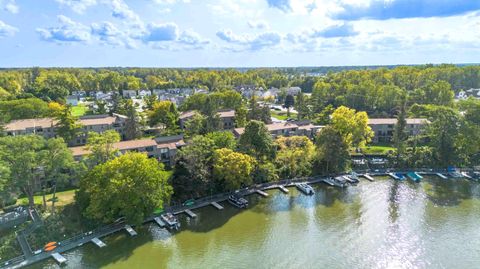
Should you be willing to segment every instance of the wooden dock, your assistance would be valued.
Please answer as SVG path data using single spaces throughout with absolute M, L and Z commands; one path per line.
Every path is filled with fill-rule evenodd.
M 400 177 L 399 177 L 393 173 L 388 173 L 387 175 L 396 180 L 400 180 Z
M 191 218 L 195 218 L 198 216 L 194 213 L 189 209 L 186 209 L 184 212 Z
M 136 236 L 137 234 L 137 232 L 129 225 L 125 225 L 125 230 L 132 236 Z
M 362 176 L 368 180 L 372 182 L 375 181 L 374 178 L 367 173 L 365 174 L 360 175 Z
M 472 177 L 465 172 L 461 172 L 461 175 L 466 178 L 469 179 L 474 179 Z
M 167 225 L 158 217 L 155 217 L 154 220 L 161 228 L 163 228 Z
M 443 179 L 448 179 L 448 177 L 441 173 L 436 173 L 437 176 Z
M 215 208 L 219 210 L 223 210 L 225 208 L 216 202 L 211 202 L 211 205 L 215 207 Z
M 51 256 L 58 262 L 56 263 L 63 264 L 68 260 L 59 253 L 52 253 Z
M 269 195 L 269 194 L 261 190 L 257 190 L 259 189 L 255 190 L 256 193 L 264 197 L 268 197 Z
M 106 244 L 98 238 L 96 237 L 94 238 L 92 238 L 91 242 L 92 242 L 99 247 L 102 248 L 106 246 Z
M 288 194 L 289 192 L 289 190 L 283 185 L 278 185 L 278 188 L 284 193 Z

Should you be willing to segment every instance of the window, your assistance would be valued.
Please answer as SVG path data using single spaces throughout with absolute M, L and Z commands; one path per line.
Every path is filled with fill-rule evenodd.
M 146 151 L 149 152 L 153 151 L 155 149 L 151 146 L 147 147 L 146 146 Z

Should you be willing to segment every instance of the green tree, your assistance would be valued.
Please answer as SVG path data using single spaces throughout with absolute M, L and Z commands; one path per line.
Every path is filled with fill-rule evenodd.
M 141 134 L 140 128 L 139 117 L 135 106 L 132 100 L 130 99 L 125 102 L 125 106 L 126 116 L 127 118 L 125 124 L 125 138 L 126 140 L 130 140 L 138 138 Z
M 120 136 L 115 130 L 109 130 L 103 133 L 89 132 L 87 141 L 86 148 L 91 152 L 88 157 L 87 161 L 90 167 L 107 162 L 108 161 L 115 158 L 119 154 L 118 150 L 114 147 L 114 143 L 119 142 L 120 140 Z
M 205 137 L 212 140 L 215 146 L 215 148 L 224 148 L 234 150 L 236 147 L 236 140 L 233 134 L 233 133 L 226 131 L 219 131 L 215 132 L 212 132 L 205 135 Z
M 72 115 L 72 106 L 68 105 L 56 115 L 57 124 L 56 122 L 56 134 L 64 139 L 67 143 L 71 143 L 75 137 L 79 134 L 82 125 L 78 123 L 78 118 Z
M 287 116 L 290 117 L 290 108 L 294 106 L 295 105 L 295 101 L 294 96 L 289 94 L 289 95 L 286 96 L 285 100 L 284 105 L 287 109 Z
M 292 178 L 304 176 L 308 176 L 311 172 L 312 168 L 312 162 L 315 150 L 313 143 L 305 136 L 294 136 L 290 137 L 281 137 L 276 140 L 278 147 L 275 162 L 280 175 L 283 178 Z
M 63 139 L 59 138 L 53 138 L 46 141 L 45 148 L 41 153 L 41 159 L 44 175 L 44 186 L 43 198 L 44 208 L 46 208 L 45 193 L 45 188 L 47 184 L 50 186 L 52 194 L 51 203 L 51 211 L 53 215 L 55 211 L 56 193 L 57 187 L 67 184 L 73 176 L 78 176 L 77 172 L 79 172 L 78 165 L 74 161 L 72 153 L 65 143 Z
M 163 134 L 170 135 L 174 135 L 179 133 L 180 129 L 178 124 L 179 120 L 179 115 L 177 110 L 174 104 L 170 101 L 161 101 L 153 104 L 153 110 L 148 113 L 149 121 L 149 126 L 155 126 L 159 124 L 163 125 L 164 129 Z
M 243 106 L 239 106 L 235 111 L 235 124 L 237 128 L 245 127 L 245 126 L 247 122 L 247 109 L 242 105 Z
M 185 132 L 185 136 L 188 137 L 192 137 L 196 135 L 200 135 L 204 133 L 204 127 L 206 119 L 206 117 L 201 114 L 197 112 L 195 112 L 193 116 L 185 122 L 184 126 Z
M 405 153 L 406 147 L 406 142 L 408 138 L 408 135 L 406 131 L 406 124 L 407 126 L 406 117 L 406 101 L 404 97 L 403 99 L 400 103 L 400 110 L 397 116 L 397 123 L 396 123 L 394 132 L 393 141 L 395 145 L 396 149 L 396 163 L 398 167 L 399 165 L 400 167 L 402 158 Z
M 309 119 L 311 114 L 310 109 L 308 105 L 308 100 L 304 94 L 302 93 L 304 92 L 301 92 L 297 95 L 297 99 L 295 103 L 295 108 L 297 111 L 298 112 L 297 117 L 298 120 Z
M 222 148 L 215 150 L 214 159 L 213 174 L 217 181 L 222 185 L 224 185 L 226 190 L 234 190 L 239 188 L 243 186 L 247 186 L 252 184 L 252 173 L 254 169 L 256 163 L 255 159 L 246 154 L 238 153 L 231 150 L 231 149 Z
M 374 134 L 370 127 L 368 125 L 368 116 L 366 112 L 357 112 L 353 109 L 347 107 L 341 106 L 334 111 L 331 117 L 332 127 L 340 133 L 348 146 L 358 148 L 363 146 L 367 143 L 370 142 Z
M 28 198 L 29 206 L 34 207 L 34 201 L 33 196 L 36 189 L 35 183 L 42 178 L 42 152 L 45 147 L 45 140 L 43 137 L 36 135 L 25 135 L 23 136 L 8 136 L 0 138 L 0 172 L 1 170 L 0 177 L 10 189 L 21 192 Z
M 168 173 L 164 171 L 164 166 L 155 159 L 148 158 L 145 154 L 139 153 L 126 153 L 126 154 L 97 166 L 87 173 L 81 180 L 79 185 L 78 198 L 85 217 L 104 223 L 108 223 L 113 221 L 119 217 L 125 217 L 128 223 L 139 225 L 158 208 L 163 208 L 169 200 L 172 193 L 172 189 L 168 182 Z
M 177 154 L 172 181 L 172 185 L 174 189 L 174 195 L 177 200 L 182 200 L 204 196 L 208 194 L 212 194 L 215 190 L 211 175 L 213 152 L 215 148 L 214 141 L 203 136 L 195 136 L 191 139 L 190 143 L 180 149 Z
M 274 147 L 274 143 L 272 138 L 268 130 L 263 122 L 253 120 L 248 122 L 245 128 L 244 133 L 240 136 L 239 143 L 239 147 L 240 151 L 255 157 L 258 160 L 265 158 L 268 160 L 272 160 L 275 155 Z
M 316 154 L 314 162 L 314 170 L 317 172 L 324 173 L 328 174 L 335 173 L 346 171 L 348 167 L 350 158 L 349 154 L 348 149 L 349 148 L 340 132 L 334 128 L 330 126 L 326 126 L 320 130 L 316 139 Z

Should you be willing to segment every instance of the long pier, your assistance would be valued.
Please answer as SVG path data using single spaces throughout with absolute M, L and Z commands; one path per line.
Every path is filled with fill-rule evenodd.
M 25 250 L 26 255 L 22 255 L 7 261 L 1 263 L 0 268 L 20 268 L 46 259 L 53 258 L 60 263 L 64 263 L 68 261 L 61 254 L 89 242 L 93 243 L 100 247 L 104 247 L 107 245 L 99 239 L 120 231 L 125 230 L 132 236 L 138 234 L 131 226 L 123 222 L 118 222 L 97 229 L 89 232 L 80 234 L 71 238 L 58 243 L 58 245 L 53 252 L 47 252 L 40 250 L 33 252 L 29 248 L 28 241 L 20 239 L 20 244 Z M 266 190 L 277 188 L 286 194 L 290 191 L 286 188 L 294 186 L 297 183 L 306 183 L 311 185 L 324 182 L 329 184 L 325 177 L 313 177 L 261 184 L 238 191 L 236 194 L 244 196 L 256 193 L 265 197 L 269 195 L 264 191 Z M 224 209 L 220 202 L 226 201 L 231 193 L 225 193 L 196 200 L 193 205 L 185 206 L 173 206 L 165 208 L 165 212 L 170 212 L 176 215 L 184 213 L 190 216 L 197 216 L 192 210 L 198 209 L 207 206 L 213 206 L 219 210 Z M 387 171 L 377 171 L 369 174 L 365 173 L 361 175 L 370 180 L 368 177 L 373 178 L 372 176 L 379 176 L 388 175 L 392 177 L 396 175 Z M 155 221 L 161 228 L 165 227 L 165 223 L 159 218 L 159 214 L 150 216 L 143 223 Z M 422 174 L 435 175 L 441 172 L 429 170 Z
M 361 174 L 361 176 L 372 182 L 375 181 L 374 178 L 367 173 L 363 174 Z

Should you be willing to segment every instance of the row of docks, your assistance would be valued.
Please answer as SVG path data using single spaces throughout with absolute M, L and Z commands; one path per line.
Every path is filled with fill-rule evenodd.
M 246 192 L 233 194 L 226 198 L 216 200 L 207 202 L 193 206 L 187 209 L 172 213 L 166 213 L 151 219 L 161 228 L 167 228 L 173 230 L 179 230 L 180 224 L 175 215 L 184 213 L 191 219 L 197 218 L 197 215 L 191 210 L 200 208 L 209 205 L 213 206 L 216 210 L 222 210 L 225 208 L 219 202 L 227 201 L 234 206 L 241 209 L 248 207 L 248 202 L 243 196 L 255 193 L 263 197 L 269 197 L 268 193 L 260 189 L 254 189 Z M 286 194 L 290 193 L 288 187 L 294 186 L 305 195 L 313 195 L 315 192 L 310 184 L 318 183 L 322 182 L 328 185 L 338 187 L 344 187 L 348 184 L 356 184 L 360 177 L 372 182 L 376 180 L 369 174 L 357 174 L 353 173 L 346 175 L 317 179 L 308 182 L 298 183 L 292 183 L 284 185 L 270 185 L 267 189 L 276 188 Z M 420 174 L 428 174 L 435 175 L 442 179 L 454 178 L 461 177 L 474 180 L 478 179 L 478 175 L 470 175 L 464 172 L 456 174 L 452 173 L 445 174 L 443 173 L 428 173 L 406 172 L 404 173 L 395 173 L 375 174 L 376 176 L 381 175 L 386 175 L 396 180 L 403 180 L 407 178 L 417 182 L 423 178 Z M 131 236 L 136 236 L 137 232 L 129 225 L 125 225 L 107 234 L 123 229 Z M 66 263 L 67 259 L 58 252 L 49 254 L 60 264 Z M 94 237 L 88 240 L 101 248 L 108 246 L 98 237 Z

